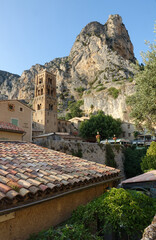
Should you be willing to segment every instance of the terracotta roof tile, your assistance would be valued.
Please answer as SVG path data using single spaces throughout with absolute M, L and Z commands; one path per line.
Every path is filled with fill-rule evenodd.
M 16 126 L 11 123 L 5 122 L 0 121 L 0 131 L 4 131 L 2 130 L 6 131 L 15 132 L 23 133 L 26 132 L 22 129 Z
M 0 175 L 0 183 L 2 183 L 7 184 L 9 181 L 9 179 L 5 177 Z
M 8 198 L 12 199 L 18 196 L 21 196 L 18 194 L 19 193 L 13 190 L 11 190 L 7 192 L 6 195 Z
M 89 161 L 63 153 L 44 148 L 31 143 L 19 142 L 12 142 L 2 141 L 0 144 L 0 210 L 8 206 L 19 204 L 23 205 L 23 202 L 29 201 L 35 201 L 39 198 L 43 198 L 47 196 L 57 195 L 57 193 L 65 191 L 66 193 L 70 188 L 74 189 L 80 186 L 85 186 L 89 185 L 93 183 L 100 182 L 107 179 L 112 180 L 117 177 L 120 171 L 118 170 L 104 165 Z
M 28 189 L 22 188 L 21 188 L 19 192 L 20 195 L 24 197 L 28 195 L 31 196 L 30 191 Z
M 8 186 L 4 184 L 0 183 L 0 192 L 5 193 L 6 193 L 10 190 L 12 189 Z

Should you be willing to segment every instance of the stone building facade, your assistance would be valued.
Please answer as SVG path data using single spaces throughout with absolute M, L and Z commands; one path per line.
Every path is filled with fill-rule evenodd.
M 7 123 L 10 123 L 24 130 L 25 134 L 23 137 L 23 141 L 31 142 L 32 140 L 32 115 L 33 109 L 31 108 L 25 103 L 21 100 L 1 100 L 0 103 L 0 121 Z M 7 135 L 6 137 L 8 140 L 11 136 L 11 132 L 8 137 Z
M 33 108 L 35 111 L 33 115 L 34 128 L 40 130 L 44 133 L 56 132 L 58 127 L 57 124 L 57 107 L 56 86 L 56 78 L 54 74 L 45 70 L 44 70 L 38 74 L 35 79 L 35 95 L 33 104 Z

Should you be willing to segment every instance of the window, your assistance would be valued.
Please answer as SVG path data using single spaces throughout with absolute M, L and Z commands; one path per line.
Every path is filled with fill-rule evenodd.
M 51 84 L 52 84 L 52 79 L 50 78 L 48 78 L 48 83 Z
M 122 132 L 123 136 L 124 138 L 125 136 L 125 132 Z
M 53 105 L 49 104 L 49 110 L 53 111 L 51 110 L 53 110 Z
M 41 108 L 41 104 L 38 104 L 37 106 L 37 110 L 40 110 Z
M 49 123 L 49 120 L 47 120 L 47 123 Z
M 43 89 L 41 89 L 41 95 L 43 95 Z
M 39 84 L 43 83 L 43 78 L 40 78 L 39 80 Z
M 18 126 L 18 119 L 11 119 L 11 123 L 16 126 Z
M 128 124 L 128 129 L 130 129 L 130 124 Z
M 131 133 L 128 133 L 128 136 L 131 137 Z
M 20 106 L 20 111 L 23 112 L 23 108 L 21 107 Z

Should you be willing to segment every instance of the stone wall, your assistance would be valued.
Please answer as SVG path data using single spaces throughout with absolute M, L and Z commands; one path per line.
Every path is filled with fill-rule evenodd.
M 35 143 L 42 146 L 47 147 L 54 150 L 63 152 L 68 154 L 73 155 L 86 159 L 90 161 L 93 161 L 98 163 L 105 164 L 106 160 L 106 146 L 103 144 L 91 143 L 79 141 L 52 140 L 53 139 L 43 139 L 41 140 L 36 140 Z M 112 147 L 112 149 L 115 155 L 115 160 L 117 164 L 117 168 L 121 170 L 120 176 L 122 176 L 122 178 L 125 178 L 124 171 L 123 163 L 124 155 L 122 150 L 123 148 L 123 146 L 119 145 L 111 145 Z

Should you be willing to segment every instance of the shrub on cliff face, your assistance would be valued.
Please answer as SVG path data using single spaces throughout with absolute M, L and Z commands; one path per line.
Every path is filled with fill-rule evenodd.
M 82 117 L 83 113 L 82 109 L 80 109 L 80 106 L 83 105 L 83 101 L 81 100 L 80 100 L 76 102 L 71 102 L 68 107 L 69 107 L 70 112 L 67 113 L 65 118 L 67 119 L 65 120 L 68 120 L 75 117 Z
M 115 100 L 118 96 L 120 91 L 117 89 L 113 87 L 109 88 L 108 91 L 109 95 L 111 95 Z

